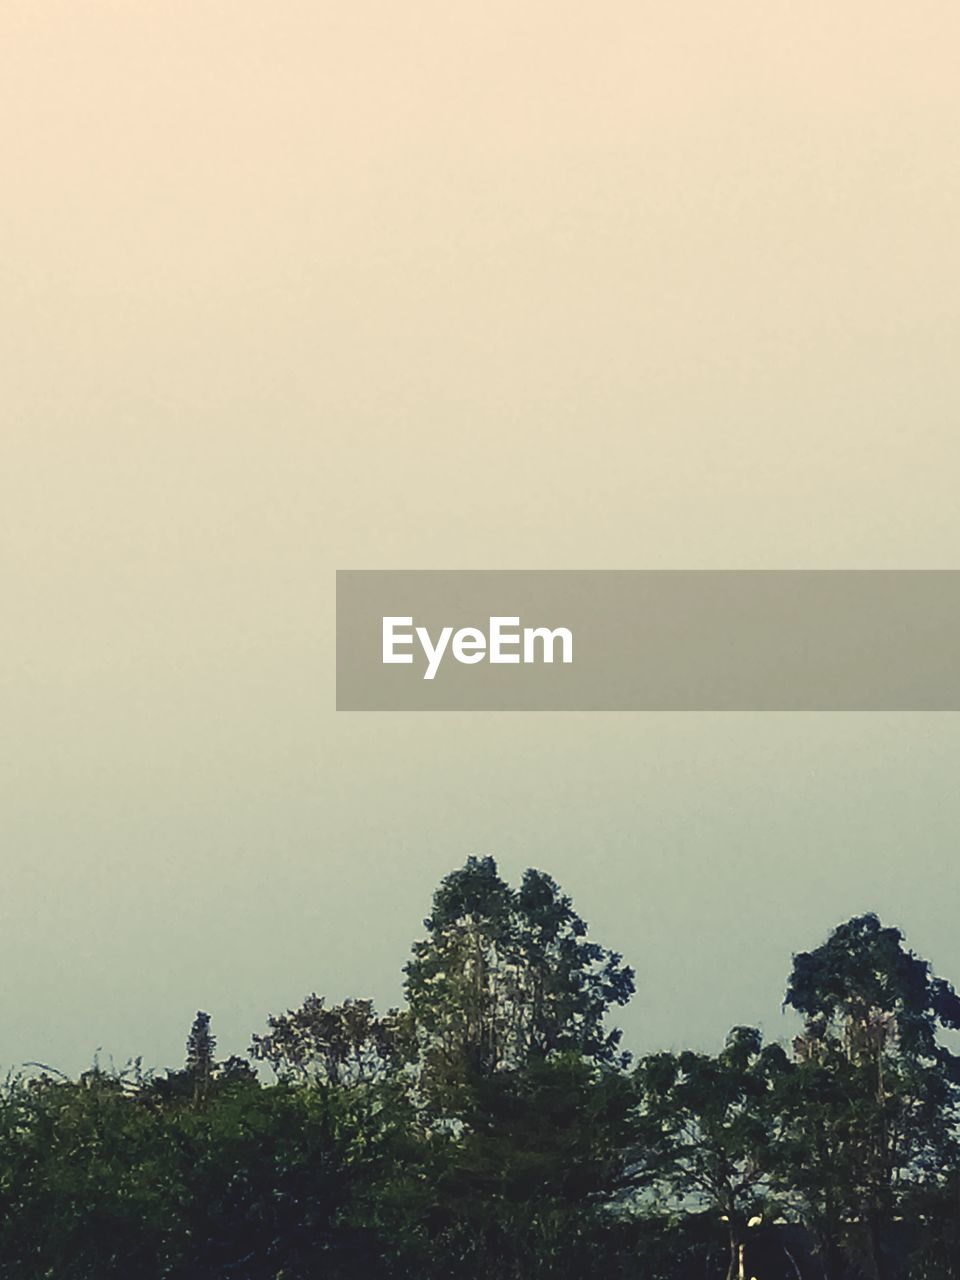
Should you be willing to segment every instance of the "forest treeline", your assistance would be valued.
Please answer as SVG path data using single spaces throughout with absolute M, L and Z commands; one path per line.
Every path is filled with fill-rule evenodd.
M 718 1053 L 657 1053 L 632 1062 L 608 1017 L 634 994 L 634 973 L 618 955 L 592 940 L 571 901 L 549 875 L 530 869 L 515 889 L 502 879 L 492 858 L 472 859 L 442 880 L 405 970 L 405 1006 L 379 1015 L 365 998 L 330 1006 L 319 995 L 267 1021 L 245 1057 L 219 1058 L 209 1015 L 199 1013 L 190 1031 L 184 1067 L 165 1071 L 91 1069 L 74 1081 L 46 1067 L 11 1076 L 0 1094 L 0 1276 L 28 1280 L 659 1280 L 956 1280 L 960 1277 L 960 1062 L 942 1032 L 960 1029 L 960 998 L 874 914 L 850 919 L 815 949 L 795 955 L 783 999 L 803 1020 L 793 1044 L 764 1043 L 757 1029 L 735 1026 Z

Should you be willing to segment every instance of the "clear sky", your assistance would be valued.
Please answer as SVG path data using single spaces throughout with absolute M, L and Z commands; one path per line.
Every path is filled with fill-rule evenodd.
M 733 1022 L 760 1022 L 775 1036 L 789 958 L 852 912 L 876 908 L 946 975 L 960 981 L 957 917 L 960 723 L 955 715 L 336 715 L 332 709 L 335 568 L 959 568 L 960 92 L 955 78 L 960 16 L 955 3 L 511 3 L 144 0 L 5 0 L 0 17 L 0 339 L 4 351 L 0 427 L 0 1062 L 39 1058 L 73 1071 L 103 1053 L 176 1064 L 194 1011 L 209 1009 L 224 1050 L 241 1050 L 266 1017 L 315 991 L 397 1001 L 402 967 L 439 877 L 472 853 L 492 853 L 512 878 L 531 863 L 557 876 L 601 940 L 637 966 L 639 992 L 623 1019 L 631 1048 L 716 1043 Z

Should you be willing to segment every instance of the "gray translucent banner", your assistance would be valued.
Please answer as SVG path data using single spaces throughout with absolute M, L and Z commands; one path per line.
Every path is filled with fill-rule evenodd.
M 642 710 L 960 710 L 960 571 L 339 571 L 337 575 L 337 706 L 339 710 L 637 711 Z

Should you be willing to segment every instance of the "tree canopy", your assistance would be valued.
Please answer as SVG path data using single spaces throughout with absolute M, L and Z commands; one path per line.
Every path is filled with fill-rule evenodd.
M 960 1028 L 960 1002 L 951 985 L 908 948 L 902 933 L 866 913 L 838 926 L 821 945 L 794 955 L 783 1002 L 801 1021 L 790 1045 L 766 1041 L 755 1027 L 735 1026 L 716 1052 L 677 1048 L 630 1059 L 610 1018 L 634 993 L 634 973 L 618 952 L 594 940 L 568 897 L 545 871 L 529 869 L 515 888 L 503 880 L 492 858 L 473 858 L 442 879 L 405 969 L 405 1004 L 381 1014 L 362 995 L 333 1004 L 313 993 L 299 1007 L 268 1016 L 245 1056 L 218 1057 L 212 1017 L 200 1010 L 188 1032 L 183 1066 L 155 1072 L 136 1060 L 120 1071 L 95 1066 L 75 1080 L 37 1066 L 9 1078 L 0 1090 L 0 1279 L 50 1280 L 601 1280 L 960 1280 L 960 1071 L 949 1033 Z

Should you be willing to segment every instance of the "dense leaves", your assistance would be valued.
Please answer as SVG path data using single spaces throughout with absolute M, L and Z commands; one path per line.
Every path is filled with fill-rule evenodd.
M 189 1031 L 183 1068 L 163 1072 L 91 1070 L 72 1081 L 45 1067 L 9 1079 L 0 1091 L 0 1278 L 19 1280 L 628 1280 L 960 1280 L 960 1150 L 958 1146 L 958 1063 L 944 1034 L 960 1027 L 960 1003 L 952 987 L 907 948 L 899 931 L 866 914 L 838 927 L 821 947 L 795 955 L 785 997 L 803 1024 L 789 1051 L 749 1027 L 734 1027 L 718 1052 L 654 1052 L 632 1066 L 606 1016 L 633 993 L 633 971 L 593 939 L 571 902 L 548 875 L 531 869 L 513 889 L 487 858 L 471 860 L 443 880 L 405 972 L 407 1006 L 380 1016 L 365 998 L 330 1006 L 320 995 L 268 1020 L 245 1058 L 219 1060 L 210 1016 L 200 1011 Z
M 406 993 L 427 1063 L 440 1069 L 478 1073 L 517 1068 L 559 1052 L 575 1052 L 599 1063 L 617 1063 L 621 1032 L 604 1028 L 604 1016 L 611 1004 L 624 1005 L 634 992 L 634 972 L 622 964 L 620 956 L 587 939 L 587 926 L 550 876 L 528 869 L 519 890 L 513 890 L 500 878 L 493 858 L 469 858 L 465 866 L 446 877 L 435 894 L 432 914 L 425 921 L 428 937 L 416 943 L 406 970 Z

